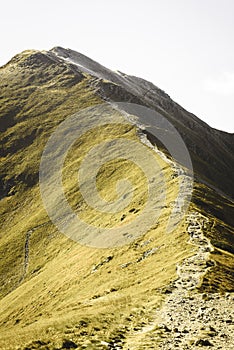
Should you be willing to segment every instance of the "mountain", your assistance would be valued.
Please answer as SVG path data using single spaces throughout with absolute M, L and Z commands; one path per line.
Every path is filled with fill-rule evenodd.
M 215 130 L 177 104 L 163 91 L 148 81 L 119 72 L 114 72 L 85 56 L 72 50 L 57 47 L 49 51 L 25 51 L 0 68 L 0 126 L 1 130 L 0 165 L 0 228 L 0 349 L 175 349 L 195 349 L 199 346 L 232 349 L 234 313 L 234 274 L 233 203 L 234 135 Z

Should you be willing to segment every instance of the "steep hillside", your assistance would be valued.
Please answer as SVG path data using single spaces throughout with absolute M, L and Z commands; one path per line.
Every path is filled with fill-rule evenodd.
M 0 125 L 1 129 L 0 168 L 0 200 L 1 219 L 0 248 L 0 349 L 8 349 L 151 349 L 192 349 L 208 341 L 216 348 L 232 349 L 233 340 L 234 243 L 233 234 L 233 164 L 234 136 L 213 129 L 172 101 L 169 96 L 149 82 L 121 73 L 115 73 L 84 56 L 71 50 L 56 48 L 48 52 L 27 51 L 14 57 L 8 64 L 0 68 Z M 61 234 L 60 217 L 65 229 L 67 217 L 54 173 L 65 143 L 85 124 L 95 125 L 81 133 L 70 148 L 63 163 L 62 182 L 66 198 L 76 216 L 99 230 L 92 234 L 76 226 L 72 236 Z M 104 213 L 88 204 L 77 180 L 77 173 L 88 155 L 90 160 L 102 159 L 96 177 L 96 186 L 102 199 L 113 204 L 112 211 Z M 195 182 L 191 200 L 192 168 L 186 169 L 187 162 L 173 147 L 173 132 L 167 125 L 158 130 L 159 113 L 178 130 L 190 153 L 195 174 Z M 76 116 L 69 130 L 62 130 L 63 141 L 52 144 L 53 156 L 39 174 L 42 156 L 49 139 L 63 122 L 72 116 Z M 114 236 L 98 235 L 101 229 L 125 229 L 128 224 L 132 231 L 113 241 Z M 53 202 L 56 225 L 44 207 L 47 197 Z M 149 119 L 146 110 L 124 102 L 131 102 L 151 109 L 156 117 Z M 88 180 L 92 174 L 87 170 L 84 174 L 87 181 L 86 191 L 95 197 Z M 119 142 L 128 145 L 125 159 L 118 151 Z M 123 193 L 115 185 L 123 178 L 128 181 Z M 43 199 L 38 176 L 47 180 Z M 149 196 L 149 174 L 153 174 L 153 196 Z M 167 231 L 174 209 L 179 209 L 172 220 L 173 230 Z M 120 195 L 127 202 L 123 208 L 118 200 Z M 184 197 L 182 207 L 178 198 L 182 191 Z M 92 124 L 97 117 L 103 121 L 97 125 Z M 130 144 L 134 147 L 134 157 L 130 158 L 131 150 Z M 104 144 L 101 155 L 97 146 Z M 184 207 L 185 215 L 179 213 Z

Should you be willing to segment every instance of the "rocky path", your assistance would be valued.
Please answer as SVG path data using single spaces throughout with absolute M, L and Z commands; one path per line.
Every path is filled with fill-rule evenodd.
M 184 260 L 181 264 L 177 266 L 177 272 L 178 278 L 172 286 L 172 293 L 167 296 L 163 308 L 155 312 L 154 319 L 148 324 L 130 333 L 122 346 L 118 345 L 116 349 L 122 348 L 126 350 L 157 349 L 169 350 L 170 349 L 197 349 L 197 346 L 211 347 L 214 349 L 234 350 L 233 327 L 233 297 L 230 295 L 222 296 L 218 294 L 213 294 L 204 299 L 202 294 L 195 292 L 205 273 L 214 266 L 214 262 L 209 259 L 210 254 L 213 250 L 211 243 L 203 234 L 204 228 L 209 224 L 209 219 L 197 212 L 191 212 L 186 215 L 187 225 L 187 230 L 189 239 L 188 243 L 196 247 L 197 251 L 194 255 Z M 192 180 L 183 168 L 169 158 L 155 146 L 150 143 L 146 136 L 141 130 L 141 125 L 137 125 L 140 140 L 154 151 L 171 166 L 174 176 L 178 179 L 179 191 L 179 196 L 173 204 L 172 216 L 170 219 L 173 228 L 173 222 L 177 222 L 180 217 L 180 213 L 185 214 L 188 202 L 192 191 Z M 132 118 L 126 112 L 121 111 L 130 122 Z M 118 109 L 118 106 L 112 104 L 114 108 Z M 109 348 L 115 349 L 115 346 Z
M 163 337 L 159 345 L 159 349 L 167 350 L 172 349 L 197 349 L 198 346 L 205 347 L 212 347 L 212 349 L 217 349 L 234 350 L 234 299 L 233 295 L 227 294 L 223 296 L 217 293 L 204 296 L 204 295 L 195 291 L 203 276 L 215 263 L 209 259 L 209 254 L 213 249 L 211 243 L 203 234 L 203 228 L 210 222 L 207 218 L 196 212 L 189 214 L 187 218 L 188 224 L 188 232 L 190 236 L 189 243 L 198 247 L 197 253 L 193 256 L 185 260 L 177 269 L 178 279 L 175 283 L 175 288 L 166 301 L 163 308 L 160 313 L 160 320 L 159 329 L 161 326 Z
M 189 238 L 189 243 L 198 247 L 197 253 L 193 256 L 183 261 L 183 264 L 177 266 L 177 272 L 178 278 L 173 285 L 172 291 L 166 299 L 162 309 L 157 310 L 154 321 L 135 332 L 131 333 L 123 347 L 126 350 L 134 350 L 153 349 L 172 350 L 177 349 L 184 350 L 197 349 L 201 347 L 214 349 L 234 350 L 234 295 L 227 293 L 226 295 L 214 294 L 204 295 L 196 292 L 196 288 L 200 282 L 203 276 L 214 264 L 209 258 L 209 254 L 213 249 L 208 239 L 203 236 L 203 229 L 208 222 L 208 219 L 197 212 L 192 212 L 187 217 Z
M 234 350 L 234 298 L 233 294 L 220 295 L 221 294 L 210 294 L 205 296 L 196 291 L 204 275 L 215 264 L 210 258 L 210 253 L 214 250 L 209 240 L 204 236 L 203 232 L 207 225 L 210 226 L 209 219 L 198 212 L 191 212 L 186 214 L 187 226 L 187 230 L 189 239 L 188 243 L 195 246 L 198 249 L 194 255 L 184 260 L 181 264 L 177 266 L 177 280 L 173 283 L 171 292 L 166 298 L 163 307 L 155 311 L 153 320 L 149 323 L 131 331 L 123 342 L 113 344 L 109 344 L 108 348 L 113 349 L 136 350 L 153 349 L 172 350 L 176 349 L 185 350 L 191 350 L 203 347 L 214 349 Z M 179 196 L 173 204 L 173 208 L 171 222 L 178 222 L 179 213 L 185 214 L 186 210 L 186 202 L 188 203 L 192 189 L 192 180 L 184 169 L 170 159 L 153 145 L 149 141 L 141 131 L 141 125 L 137 125 L 141 142 L 142 142 L 151 148 L 165 160 L 172 168 L 174 175 L 178 179 L 179 191 Z M 125 112 L 121 111 L 130 122 L 132 118 Z
M 172 296 L 167 301 L 162 311 L 161 320 L 162 323 L 158 325 L 163 331 L 163 336 L 159 345 L 159 349 L 167 350 L 172 349 L 197 349 L 198 346 L 203 347 L 210 347 L 214 349 L 233 350 L 234 338 L 234 312 L 233 308 L 234 300 L 233 296 L 229 295 L 221 296 L 218 294 L 209 295 L 205 301 L 202 294 L 197 294 L 189 295 L 185 293 L 176 293 L 172 293 Z

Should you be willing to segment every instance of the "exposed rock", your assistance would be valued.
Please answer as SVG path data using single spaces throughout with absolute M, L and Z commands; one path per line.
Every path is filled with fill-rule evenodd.
M 71 340 L 64 340 L 62 346 L 61 350 L 62 349 L 74 349 L 78 348 L 78 345 L 74 342 Z
M 209 340 L 205 339 L 200 339 L 196 341 L 194 345 L 199 346 L 213 346 L 213 345 Z
M 94 273 L 95 272 L 101 267 L 105 264 L 109 262 L 113 259 L 113 256 L 108 256 L 108 257 L 104 259 L 104 260 L 97 264 L 98 265 L 93 266 L 91 273 Z

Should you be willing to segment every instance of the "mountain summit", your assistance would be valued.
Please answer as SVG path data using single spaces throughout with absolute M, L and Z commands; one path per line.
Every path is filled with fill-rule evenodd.
M 233 179 L 234 159 L 234 135 L 214 129 L 173 101 L 165 92 L 146 80 L 108 69 L 84 55 L 69 49 L 56 47 L 49 51 L 28 50 L 17 55 L 0 69 L 0 126 L 1 130 L 0 165 L 0 228 L 0 349 L 164 349 L 196 349 L 198 345 L 231 350 L 233 345 L 234 299 Z

